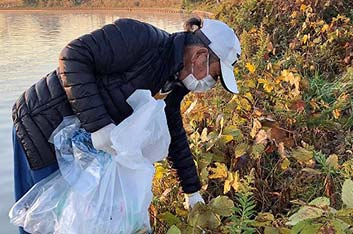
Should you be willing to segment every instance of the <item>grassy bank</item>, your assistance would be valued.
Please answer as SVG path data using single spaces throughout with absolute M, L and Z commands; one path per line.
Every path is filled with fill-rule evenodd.
M 209 0 L 202 3 L 186 5 L 191 9 L 200 9 L 213 12 L 215 17 L 226 22 L 233 27 L 241 39 L 242 55 L 234 71 L 238 80 L 240 95 L 230 95 L 219 86 L 209 94 L 189 96 L 183 105 L 184 121 L 203 185 L 202 194 L 209 205 L 196 207 L 191 214 L 185 213 L 181 205 L 182 197 L 177 188 L 173 172 L 164 164 L 158 165 L 157 171 L 165 175 L 155 185 L 154 220 L 158 233 L 165 233 L 171 226 L 173 231 L 180 229 L 182 233 L 200 233 L 204 231 L 211 233 L 352 233 L 353 217 L 352 207 L 353 189 L 351 179 L 353 175 L 353 93 L 353 2 L 337 0 L 325 1 L 245 0 L 220 2 Z

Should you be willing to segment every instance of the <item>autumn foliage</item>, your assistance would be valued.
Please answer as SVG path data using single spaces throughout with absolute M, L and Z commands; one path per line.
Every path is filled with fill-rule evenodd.
M 156 165 L 157 171 L 154 187 L 155 198 L 151 207 L 151 215 L 156 233 L 163 233 L 208 233 L 352 233 L 352 201 L 347 198 L 353 199 L 353 184 L 350 180 L 353 175 L 353 114 L 353 9 L 353 3 L 348 0 L 324 0 L 320 1 L 302 0 L 293 1 L 281 0 L 244 0 L 219 2 L 208 0 L 188 7 L 214 12 L 215 18 L 225 21 L 234 28 L 241 40 L 242 54 L 235 71 L 240 91 L 240 95 L 232 95 L 225 92 L 220 85 L 205 95 L 189 95 L 183 103 L 184 124 L 189 136 L 190 144 L 203 186 L 201 192 L 208 205 L 198 205 L 189 215 L 181 204 L 183 199 L 173 172 L 165 161 Z

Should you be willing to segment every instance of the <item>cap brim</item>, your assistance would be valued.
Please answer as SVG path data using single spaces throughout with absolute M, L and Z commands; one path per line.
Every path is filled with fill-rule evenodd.
M 234 75 L 233 66 L 228 65 L 221 61 L 220 61 L 222 77 L 221 75 L 221 81 L 224 88 L 228 91 L 232 93 L 237 94 L 239 93 L 237 86 L 236 80 Z

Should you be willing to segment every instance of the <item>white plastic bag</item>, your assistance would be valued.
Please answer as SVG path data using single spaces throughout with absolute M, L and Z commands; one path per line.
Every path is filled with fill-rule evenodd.
M 91 142 L 89 133 L 79 128 L 78 120 L 74 117 L 66 118 L 53 134 L 53 141 L 55 145 L 60 171 L 53 174 L 38 183 L 13 206 L 9 214 L 12 223 L 23 227 L 27 232 L 45 234 L 49 233 L 64 234 L 110 234 L 147 233 L 151 231 L 149 221 L 148 208 L 152 199 L 151 185 L 154 172 L 153 162 L 163 159 L 167 155 L 170 139 L 164 109 L 165 105 L 164 101 L 152 99 L 150 91 L 144 90 L 137 90 L 127 100 L 134 110 L 133 114 L 118 125 L 111 133 L 111 139 L 117 154 L 113 156 L 94 149 Z

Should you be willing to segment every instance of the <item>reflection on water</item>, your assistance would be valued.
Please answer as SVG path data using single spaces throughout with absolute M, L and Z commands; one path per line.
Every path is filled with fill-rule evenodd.
M 11 131 L 12 127 L 11 114 L 11 108 L 14 102 L 22 92 L 46 74 L 53 70 L 57 67 L 58 56 L 62 48 L 70 41 L 82 35 L 92 31 L 119 18 L 128 17 L 148 22 L 169 32 L 173 32 L 182 30 L 182 25 L 185 18 L 183 15 L 171 14 L 147 14 L 116 11 L 94 11 L 90 12 L 86 11 L 43 11 L 38 12 L 30 11 L 0 11 L 0 140 L 0 234 L 10 234 L 17 233 L 17 229 L 10 224 L 7 215 L 9 209 L 13 202 L 13 167 L 11 141 Z

